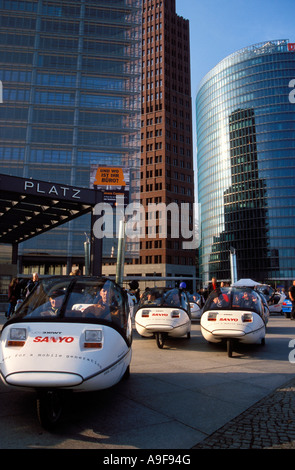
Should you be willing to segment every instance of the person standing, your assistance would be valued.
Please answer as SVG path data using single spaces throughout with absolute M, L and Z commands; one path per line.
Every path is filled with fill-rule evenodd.
M 218 288 L 217 281 L 215 277 L 212 277 L 211 284 L 209 287 L 209 293 L 211 293 L 211 292 L 216 290 Z
M 138 303 L 140 299 L 140 293 L 139 284 L 137 280 L 133 280 L 129 283 L 130 293 L 134 295 L 136 299 L 137 304 Z
M 80 276 L 81 274 L 81 270 L 79 268 L 75 268 L 74 270 L 70 272 L 70 276 Z
M 26 287 L 26 291 L 25 295 L 28 296 L 35 286 L 36 285 L 39 283 L 39 277 L 37 272 L 34 272 L 32 275 L 32 279 L 30 280 L 29 281 Z
M 18 280 L 17 278 L 13 278 L 10 283 L 9 286 L 8 291 L 8 295 L 9 305 L 7 313 L 4 315 L 8 318 L 13 315 L 17 301 L 19 297 L 20 292 L 19 291 Z
M 292 307 L 290 315 L 290 319 L 293 320 L 295 319 L 295 280 L 293 280 L 293 282 L 292 286 L 288 289 L 289 295 L 289 297 L 292 303 Z

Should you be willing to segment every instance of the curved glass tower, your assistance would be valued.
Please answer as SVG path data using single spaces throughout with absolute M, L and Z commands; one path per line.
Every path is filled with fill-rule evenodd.
M 205 285 L 214 275 L 220 280 L 231 280 L 230 259 L 230 249 L 234 248 L 236 252 L 238 278 L 251 278 L 257 281 L 289 285 L 291 280 L 295 279 L 295 102 L 294 98 L 295 74 L 295 47 L 286 40 L 276 40 L 247 47 L 225 58 L 204 77 L 199 88 L 196 101 L 198 162 L 198 195 L 201 211 L 200 275 Z

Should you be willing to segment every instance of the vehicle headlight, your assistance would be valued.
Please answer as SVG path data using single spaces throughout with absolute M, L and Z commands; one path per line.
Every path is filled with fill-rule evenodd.
M 102 341 L 103 337 L 102 330 L 100 329 L 98 330 L 86 330 L 85 332 L 85 336 L 84 347 L 87 348 L 94 348 L 98 349 L 102 348 Z
M 216 321 L 218 313 L 216 312 L 209 312 L 208 315 L 207 320 L 210 321 Z
M 171 313 L 171 317 L 174 318 L 178 318 L 180 317 L 180 313 L 179 310 L 173 310 Z
M 242 321 L 245 322 L 253 322 L 253 317 L 252 313 L 244 313 L 242 316 Z
M 7 344 L 9 346 L 24 346 L 27 336 L 27 332 L 26 328 L 11 328 L 9 332 L 9 338 Z

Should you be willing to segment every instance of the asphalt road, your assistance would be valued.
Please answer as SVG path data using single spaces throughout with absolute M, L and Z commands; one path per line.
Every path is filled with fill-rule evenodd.
M 295 338 L 295 321 L 290 321 L 281 316 L 272 316 L 269 322 L 265 345 L 240 345 L 231 358 L 227 356 L 225 346 L 208 344 L 201 335 L 199 322 L 193 323 L 191 338 L 169 339 L 162 350 L 157 348 L 155 340 L 141 338 L 134 330 L 133 351 L 130 378 L 107 390 L 93 393 L 73 394 L 66 404 L 64 414 L 59 427 L 53 434 L 41 428 L 37 419 L 35 393 L 11 389 L 0 383 L 0 449 L 114 449 L 191 449 L 205 440 L 212 434 L 279 387 L 294 378 L 295 364 L 289 361 L 294 347 L 289 347 L 290 340 Z M 0 324 L 4 322 L 4 315 L 0 313 Z

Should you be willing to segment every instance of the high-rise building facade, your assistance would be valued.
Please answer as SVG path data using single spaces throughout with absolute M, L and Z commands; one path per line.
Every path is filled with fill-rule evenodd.
M 141 38 L 142 0 L 62 0 L 17 0 L 0 2 L 0 77 L 3 87 L 3 101 L 0 105 L 0 172 L 33 179 L 86 187 L 90 186 L 90 171 L 92 166 L 122 167 L 130 171 L 130 191 L 139 197 L 141 89 Z M 37 269 L 41 273 L 61 273 L 63 267 L 84 261 L 83 244 L 85 240 L 84 232 L 90 229 L 89 216 L 84 216 L 71 223 L 21 244 L 19 249 L 24 273 Z
M 192 123 L 190 64 L 189 21 L 176 14 L 175 0 L 143 0 L 142 29 L 142 99 L 141 122 L 141 169 L 140 192 L 145 220 L 143 224 L 140 242 L 140 257 L 132 266 L 134 274 L 139 273 L 146 276 L 182 276 L 195 277 L 195 248 L 184 248 L 181 227 L 174 233 L 176 227 L 175 219 L 179 218 L 179 224 L 187 223 L 189 231 L 193 232 L 194 177 L 193 166 Z M 185 207 L 189 210 L 185 216 L 181 208 Z M 166 209 L 166 224 L 163 228 L 164 213 Z M 169 207 L 177 210 L 169 212 Z
M 201 209 L 200 275 L 205 285 L 214 275 L 220 280 L 231 280 L 230 259 L 230 249 L 234 248 L 236 252 L 238 278 L 251 278 L 257 281 L 288 285 L 295 277 L 295 132 L 295 103 L 293 90 L 295 83 L 295 47 L 286 40 L 275 40 L 247 47 L 225 58 L 204 77 L 200 85 L 196 100 L 198 163 L 198 199 Z

